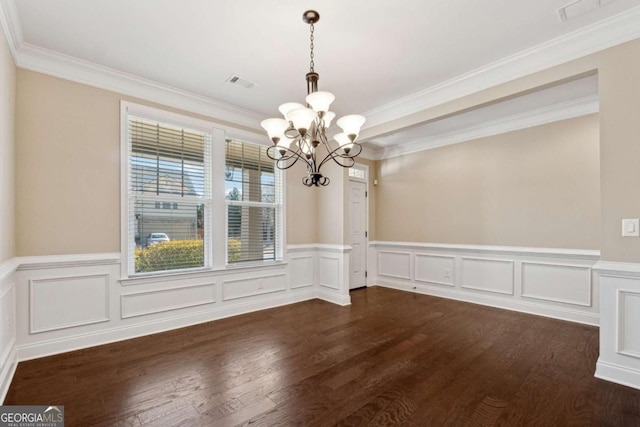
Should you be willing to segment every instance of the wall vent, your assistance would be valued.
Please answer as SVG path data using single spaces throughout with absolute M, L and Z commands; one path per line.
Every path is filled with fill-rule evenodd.
M 558 12 L 561 22 L 565 22 L 569 20 L 577 17 L 587 13 L 609 3 L 611 3 L 616 0 L 576 0 L 572 2 L 559 9 L 558 8 Z
M 232 75 L 225 81 L 232 84 L 244 87 L 245 88 L 250 89 L 256 87 L 257 85 L 256 83 L 249 81 L 240 77 L 236 75 Z

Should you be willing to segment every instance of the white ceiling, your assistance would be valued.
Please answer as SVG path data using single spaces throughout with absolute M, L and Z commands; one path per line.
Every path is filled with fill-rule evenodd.
M 333 92 L 337 96 L 332 108 L 339 115 L 351 113 L 374 114 L 414 93 L 427 90 L 533 47 L 570 34 L 640 5 L 640 0 L 608 0 L 600 7 L 561 23 L 557 11 L 572 0 L 487 0 L 482 2 L 475 0 L 398 0 L 392 3 L 384 0 L 352 0 L 340 2 L 335 0 L 253 0 L 229 1 L 193 0 L 4 0 L 12 12 L 11 32 L 17 49 L 26 53 L 17 63 L 27 68 L 46 71 L 47 66 L 34 67 L 26 51 L 58 53 L 169 87 L 214 103 L 218 101 L 256 113 L 242 124 L 251 126 L 260 117 L 277 116 L 277 105 L 287 101 L 301 102 L 306 94 L 305 74 L 308 70 L 309 27 L 300 19 L 307 8 L 319 11 L 321 18 L 316 27 L 316 70 L 320 75 L 319 89 Z M 379 145 L 396 144 L 418 132 L 443 132 L 456 124 L 445 122 L 407 130 L 405 135 L 375 139 Z M 247 89 L 224 82 L 232 73 L 258 84 L 254 89 Z M 552 102 L 553 94 L 547 94 L 546 104 Z M 460 120 L 477 120 L 461 115 Z M 561 90 L 556 101 L 564 100 Z M 64 57 L 59 55 L 54 61 L 61 62 Z

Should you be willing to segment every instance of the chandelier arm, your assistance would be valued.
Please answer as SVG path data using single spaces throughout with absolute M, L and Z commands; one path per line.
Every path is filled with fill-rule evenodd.
M 290 168 L 297 163 L 298 160 L 301 160 L 309 165 L 309 162 L 302 156 L 295 151 L 286 148 L 286 150 L 293 153 L 286 157 L 276 158 L 271 154 L 270 150 L 279 149 L 275 146 L 271 146 L 267 148 L 267 156 L 271 159 L 276 161 L 276 166 L 281 170 L 285 170 Z M 294 161 L 288 164 L 286 162 L 292 159 Z
M 337 152 L 343 147 L 338 147 L 332 150 L 328 144 L 325 144 L 328 150 L 331 150 L 327 155 L 322 161 L 318 167 L 319 169 L 327 162 L 331 159 L 339 165 L 343 167 L 352 167 L 355 162 L 354 158 L 361 153 L 362 149 L 361 143 L 353 142 L 353 148 L 358 147 L 359 151 L 355 154 L 341 154 Z M 346 166 L 337 159 L 346 159 L 351 160 L 351 164 L 348 166 Z

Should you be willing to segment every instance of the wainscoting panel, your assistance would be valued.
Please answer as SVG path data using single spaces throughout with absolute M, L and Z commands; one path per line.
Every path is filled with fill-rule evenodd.
M 294 289 L 308 287 L 312 287 L 314 284 L 314 255 L 308 255 L 306 256 L 301 256 L 291 257 L 289 261 L 290 262 L 291 280 L 291 288 Z
M 526 262 L 522 261 L 522 297 L 558 302 L 588 307 L 592 305 L 591 296 L 591 268 L 578 265 Z
M 636 358 L 640 358 L 640 292 L 628 291 L 620 290 L 618 294 L 618 307 L 619 311 L 617 328 L 618 332 L 618 353 Z
M 510 260 L 496 259 L 474 258 L 462 257 L 462 286 L 463 288 L 510 295 L 514 294 L 514 261 Z
M 319 286 L 338 290 L 340 282 L 340 260 L 337 258 L 320 255 L 319 272 Z
M 286 278 L 285 274 L 279 274 L 275 275 L 263 276 L 239 279 L 227 280 L 223 280 L 223 300 L 227 301 L 240 298 L 243 298 L 286 290 Z
M 109 275 L 93 275 L 58 277 L 42 279 L 34 279 L 29 281 L 30 300 L 30 333 L 37 333 L 80 326 L 109 321 Z
M 579 322 L 594 325 L 599 325 L 599 281 L 592 277 L 591 268 L 599 259 L 599 251 L 558 249 L 484 246 L 398 242 L 370 242 L 369 251 L 374 262 L 369 265 L 369 286 L 380 285 L 415 292 Z
M 131 293 L 121 295 L 121 315 L 123 319 L 163 312 L 202 305 L 215 303 L 215 283 L 154 290 Z
M 595 377 L 640 389 L 640 264 L 600 261 L 593 267 L 600 285 L 601 320 L 600 325 L 600 352 L 596 368 Z
M 411 253 L 406 252 L 388 251 L 378 251 L 378 275 L 381 276 L 410 280 L 411 278 Z
M 0 405 L 4 400 L 17 365 L 16 338 L 16 290 L 14 272 L 17 265 L 11 260 L 0 264 Z
M 416 281 L 431 283 L 448 286 L 455 286 L 454 278 L 455 274 L 455 257 L 450 256 L 427 254 L 415 254 L 415 269 L 414 276 Z

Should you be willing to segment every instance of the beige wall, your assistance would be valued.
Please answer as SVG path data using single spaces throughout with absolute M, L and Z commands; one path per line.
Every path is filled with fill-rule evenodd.
M 360 136 L 365 139 L 374 134 L 389 133 L 399 128 L 431 120 L 441 116 L 477 107 L 493 101 L 521 93 L 559 81 L 594 72 L 598 73 L 600 96 L 600 178 L 601 200 L 600 247 L 602 260 L 640 263 L 640 238 L 621 237 L 621 218 L 640 218 L 640 198 L 631 189 L 640 181 L 640 146 L 637 142 L 640 131 L 640 121 L 638 117 L 640 104 L 640 39 L 630 42 L 482 91 L 369 129 Z M 383 220 L 378 217 L 378 225 Z
M 120 189 L 119 178 L 120 156 L 120 100 L 123 99 L 207 120 L 216 121 L 211 118 L 183 112 L 92 87 L 25 70 L 19 68 L 17 78 L 16 172 L 17 254 L 21 256 L 113 252 L 120 252 Z M 288 203 L 287 217 L 291 219 L 287 225 L 289 243 L 310 243 L 316 241 L 315 229 L 307 226 L 303 219 L 310 218 L 315 221 L 314 197 L 293 186 L 299 183 L 297 172 L 289 171 L 287 184 L 292 200 L 300 200 L 297 204 Z
M 379 162 L 379 184 L 377 188 L 377 240 L 393 241 L 593 249 L 599 248 L 600 203 L 599 196 L 598 116 L 591 115 L 389 159 Z
M 329 185 L 325 187 L 319 187 L 314 189 L 318 199 L 317 203 L 318 215 L 317 225 L 318 231 L 318 238 L 317 243 L 326 244 L 341 245 L 346 244 L 347 235 L 344 230 L 345 222 L 345 187 L 346 183 L 345 176 L 347 170 L 337 165 L 333 162 L 328 162 L 322 168 L 322 173 L 331 180 Z
M 0 263 L 15 256 L 15 194 L 14 190 L 15 154 L 15 106 L 16 84 L 16 69 L 4 33 L 0 29 Z
M 318 242 L 317 223 L 318 219 L 317 212 L 317 204 L 316 189 L 304 186 L 301 181 L 306 174 L 306 169 L 301 165 L 297 164 L 286 171 L 286 198 L 287 244 L 309 244 Z

